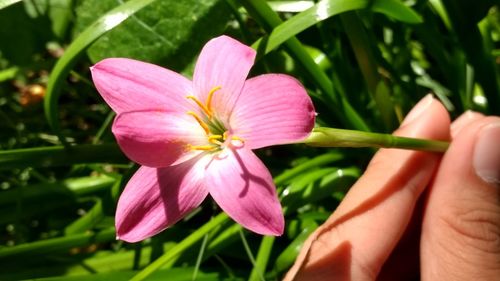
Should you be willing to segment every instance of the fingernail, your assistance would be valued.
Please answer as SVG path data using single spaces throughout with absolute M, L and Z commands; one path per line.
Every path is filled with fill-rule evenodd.
M 491 183 L 500 187 L 500 122 L 495 122 L 497 123 L 489 124 L 482 128 L 478 134 L 473 156 L 473 166 L 477 175 L 486 182 Z
M 457 118 L 452 124 L 451 127 L 451 133 L 452 137 L 453 137 L 457 136 L 460 131 L 468 124 L 482 116 L 482 114 L 468 110 Z
M 408 125 L 408 124 L 417 119 L 429 108 L 432 103 L 434 99 L 432 95 L 433 94 L 428 94 L 417 103 L 414 107 L 407 115 L 403 121 L 404 122 L 400 125 L 403 126 Z

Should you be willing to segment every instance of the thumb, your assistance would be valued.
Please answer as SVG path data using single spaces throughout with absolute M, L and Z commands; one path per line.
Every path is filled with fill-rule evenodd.
M 422 226 L 421 247 L 421 260 L 422 280 L 498 280 L 500 273 L 500 117 L 483 117 L 462 128 L 454 138 L 440 165 L 438 172 L 430 189 Z
M 440 155 L 431 153 L 394 149 L 381 149 L 371 161 L 365 173 L 351 189 L 331 217 L 309 237 L 305 243 L 295 264 L 288 273 L 284 280 L 374 280 L 402 236 L 412 216 L 414 207 L 421 193 L 429 182 L 440 159 Z M 443 106 L 429 95 L 421 101 L 417 105 L 406 118 L 401 128 L 395 134 L 402 136 L 436 139 L 447 139 L 449 134 L 449 117 Z

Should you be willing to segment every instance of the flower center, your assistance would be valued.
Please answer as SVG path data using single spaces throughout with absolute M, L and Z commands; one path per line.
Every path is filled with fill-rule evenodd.
M 203 129 L 207 137 L 207 145 L 195 145 L 187 144 L 187 150 L 217 151 L 222 150 L 225 146 L 227 141 L 231 142 L 234 141 L 244 142 L 244 140 L 236 136 L 229 136 L 229 132 L 226 128 L 223 122 L 216 118 L 212 106 L 212 101 L 214 94 L 222 88 L 218 86 L 211 89 L 209 92 L 205 103 L 201 102 L 198 98 L 192 95 L 185 96 L 186 98 L 192 100 L 196 104 L 203 114 L 200 115 L 193 111 L 188 111 L 187 114 L 193 117 Z

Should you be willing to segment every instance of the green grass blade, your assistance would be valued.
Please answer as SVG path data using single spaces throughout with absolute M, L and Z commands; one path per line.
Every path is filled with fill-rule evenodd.
M 364 0 L 323 0 L 305 11 L 298 14 L 286 21 L 277 25 L 269 35 L 256 41 L 252 46 L 262 52 L 263 55 L 268 53 L 275 49 L 289 39 L 310 27 L 333 16 L 349 11 L 368 8 L 376 12 L 382 13 L 404 22 L 411 23 L 418 23 L 422 22 L 422 18 L 414 11 L 410 8 L 404 5 L 401 1 L 395 0 L 380 0 L 376 1 Z
M 1 82 L 13 79 L 19 71 L 19 68 L 17 67 L 10 67 L 10 68 L 2 70 L 0 70 L 0 82 Z
M 344 125 L 353 128 L 364 131 L 369 131 L 369 128 L 363 119 L 349 103 L 349 102 L 335 92 L 332 82 L 321 68 L 315 62 L 311 57 L 305 47 L 295 37 L 291 37 L 285 42 L 285 46 L 292 57 L 298 61 L 306 71 L 309 76 L 321 90 L 329 97 L 330 101 L 327 105 L 331 110 Z M 245 0 L 241 3 L 251 15 L 270 33 L 278 26 L 282 23 L 280 18 L 270 7 L 266 1 L 260 0 Z M 265 51 L 268 40 L 264 39 L 264 44 L 253 45 L 259 53 L 265 53 Z
M 0 0 L 0 9 L 2 9 L 14 4 L 23 1 L 21 0 Z
M 360 17 L 354 12 L 350 12 L 340 15 L 340 17 L 345 31 L 350 42 L 360 69 L 363 76 L 372 99 L 381 115 L 386 131 L 393 131 L 397 125 L 394 107 L 389 93 L 389 89 L 378 73 L 378 64 L 375 58 L 375 53 L 378 49 L 373 45 L 367 32 L 363 25 Z
M 40 167 L 69 166 L 74 164 L 89 163 L 128 163 L 129 161 L 123 154 L 116 144 L 102 144 L 100 145 L 77 145 L 66 148 L 62 146 L 39 147 L 33 148 L 8 150 L 0 151 L 0 170 L 5 169 L 28 167 Z
M 23 255 L 41 256 L 48 253 L 64 251 L 75 247 L 79 247 L 95 243 L 109 242 L 115 239 L 115 231 L 114 227 L 109 229 L 103 230 L 97 233 L 87 232 L 87 233 L 42 240 L 34 242 L 22 244 L 16 246 L 0 248 L 0 259 L 11 258 L 15 256 L 25 256 Z
M 58 113 L 58 101 L 61 94 L 61 88 L 69 72 L 78 59 L 91 44 L 101 36 L 115 27 L 141 9 L 155 1 L 156 0 L 131 0 L 121 5 L 107 13 L 96 21 L 81 33 L 71 44 L 66 50 L 63 56 L 57 62 L 50 75 L 47 87 L 47 91 L 44 101 L 44 106 L 46 118 L 50 126 L 58 136 L 63 145 L 67 143 L 63 136 L 61 131 Z
M 317 229 L 318 225 L 312 221 L 304 227 L 303 227 L 301 232 L 283 251 L 276 259 L 274 267 L 277 272 L 282 272 L 286 270 L 292 266 L 294 262 L 297 257 L 302 246 L 305 241 L 309 236 L 309 235 L 313 233 L 315 229 Z
M 266 270 L 267 266 L 273 246 L 275 240 L 275 236 L 264 236 L 262 239 L 253 269 L 252 270 L 248 281 L 260 281 Z
M 62 194 L 72 197 L 76 196 L 77 197 L 87 195 L 105 190 L 110 188 L 116 180 L 111 177 L 102 175 L 98 176 L 75 178 L 69 178 L 62 181 L 51 183 L 34 184 L 22 187 L 22 189 L 18 188 L 14 188 L 7 190 L 1 192 L 0 201 L 0 206 L 11 204 L 15 204 L 18 200 L 31 201 L 42 200 L 46 198 L 53 198 Z
M 279 175 L 275 177 L 274 181 L 277 186 L 285 184 L 290 180 L 298 176 L 300 176 L 306 171 L 311 169 L 315 169 L 323 165 L 329 164 L 333 162 L 339 161 L 345 158 L 345 155 L 337 152 L 330 152 L 325 154 L 324 154 L 311 159 L 297 166 L 285 171 Z
M 372 3 L 370 7 L 374 12 L 382 13 L 399 21 L 411 24 L 418 24 L 423 22 L 422 17 L 412 9 L 407 6 L 403 3 L 405 1 L 395 0 L 377 0 Z
M 215 238 L 210 241 L 208 245 L 205 253 L 204 258 L 205 259 L 216 254 L 238 240 L 239 234 L 242 228 L 240 224 L 233 223 L 220 233 L 219 232 Z
M 99 221 L 104 217 L 103 204 L 101 199 L 97 198 L 96 197 L 94 206 L 84 215 L 80 218 L 76 220 L 66 227 L 64 231 L 65 235 L 72 235 L 85 232 L 95 226 L 95 224 Z
M 478 26 L 478 17 L 482 16 L 484 5 L 488 5 L 488 2 L 478 2 L 476 7 L 467 2 L 461 2 L 446 0 L 442 1 L 446 9 L 453 28 L 470 64 L 474 67 L 476 81 L 480 83 L 488 101 L 488 106 L 491 112 L 498 114 L 500 111 L 500 80 L 497 67 L 495 65 L 495 61 L 483 37 Z
M 252 252 L 247 240 L 245 236 L 244 230 L 240 228 L 239 234 L 240 232 L 240 238 L 248 258 L 250 261 L 254 269 L 256 268 L 256 263 L 255 258 Z M 257 276 L 257 280 L 264 281 L 265 281 L 264 277 L 261 271 L 259 270 L 256 271 Z
M 136 272 L 135 271 L 125 270 L 127 271 L 122 271 L 95 273 L 88 275 L 80 275 L 70 276 L 54 277 L 39 279 L 35 279 L 41 281 L 103 281 L 107 280 L 118 281 L 126 281 L 133 277 Z M 148 279 L 148 281 L 191 281 L 190 277 L 194 269 L 189 267 L 178 267 L 180 268 L 165 269 L 159 270 Z M 197 281 L 219 281 L 223 279 L 218 272 L 211 272 L 207 273 L 201 272 L 198 276 Z
M 229 219 L 225 213 L 221 213 L 208 222 L 176 245 L 162 256 L 141 271 L 130 280 L 133 281 L 137 281 L 145 279 L 156 271 L 160 269 L 163 265 L 180 254 L 186 250 L 191 246 L 201 240 L 206 234 L 210 232 L 224 222 Z

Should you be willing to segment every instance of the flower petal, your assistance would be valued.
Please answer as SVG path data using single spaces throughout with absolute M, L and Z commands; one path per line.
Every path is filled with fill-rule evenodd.
M 194 72 L 193 79 L 195 94 L 199 97 L 201 101 L 206 101 L 208 93 L 215 87 L 222 87 L 213 96 L 212 106 L 217 109 L 217 113 L 223 118 L 227 116 L 240 93 L 246 78 L 254 62 L 256 54 L 255 50 L 227 36 L 221 36 L 211 40 L 205 45 L 200 54 Z
M 199 169 L 199 165 L 196 165 L 197 158 L 178 165 L 159 169 L 142 166 L 133 176 L 128 183 L 118 202 L 116 214 L 116 229 L 118 239 L 130 242 L 135 242 L 143 240 L 156 234 L 175 223 L 195 208 L 200 205 L 208 193 L 203 184 L 203 169 Z
M 101 61 L 91 68 L 92 78 L 97 89 L 108 105 L 117 113 L 143 109 L 167 109 L 177 111 L 188 111 L 189 102 L 185 97 L 192 92 L 192 83 L 184 77 L 174 72 L 156 65 L 135 60 L 123 58 L 110 58 Z
M 311 100 L 303 86 L 295 79 L 287 75 L 279 74 L 264 74 L 247 80 L 241 94 L 236 102 L 230 121 L 230 125 L 233 134 L 243 139 L 247 148 L 254 149 L 272 145 L 289 143 L 304 139 L 308 136 L 314 126 L 315 118 L 315 111 Z
M 284 228 L 284 218 L 282 212 L 280 203 L 278 199 L 271 175 L 267 169 L 257 156 L 250 150 L 243 148 L 236 149 L 228 148 L 219 154 L 213 157 L 212 161 L 208 164 L 206 172 L 205 183 L 212 197 L 226 213 L 238 223 L 250 230 L 263 235 L 282 235 Z
M 125 154 L 132 160 L 142 165 L 150 167 L 164 167 L 184 161 L 196 155 L 200 151 L 191 151 L 187 150 L 187 145 L 202 145 L 207 143 L 205 133 L 201 127 L 192 117 L 187 114 L 179 114 L 166 111 L 154 110 L 146 110 L 142 111 L 134 111 L 121 113 L 116 117 L 112 127 L 112 131 L 115 136 L 120 147 Z

